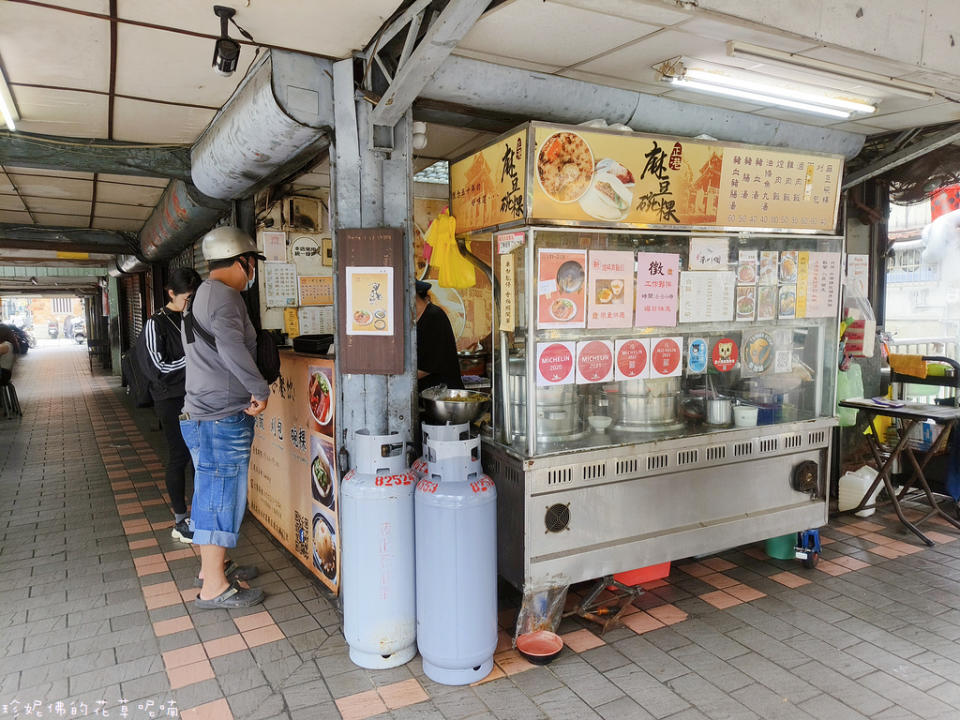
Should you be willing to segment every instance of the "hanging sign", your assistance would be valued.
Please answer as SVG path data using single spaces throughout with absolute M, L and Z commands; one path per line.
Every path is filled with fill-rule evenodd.
M 526 128 L 498 139 L 491 145 L 449 166 L 451 205 L 451 213 L 456 219 L 458 233 L 520 220 L 526 215 L 524 202 L 527 172 L 525 158 Z
M 510 254 L 502 254 L 500 260 L 500 331 L 511 332 L 515 329 L 516 315 L 516 285 L 514 255 Z
M 537 385 L 556 385 L 571 384 L 575 381 L 574 364 L 576 346 L 575 342 L 556 342 L 552 343 L 537 343 Z
M 678 337 L 651 339 L 650 362 L 650 378 L 657 378 L 679 376 L 682 371 L 682 338 Z
M 739 350 L 736 342 L 728 336 L 717 341 L 714 346 L 712 352 L 712 363 L 714 368 L 720 372 L 728 372 L 733 369 L 738 360 Z
M 615 344 L 615 381 L 649 378 L 649 365 L 648 361 L 649 351 L 649 339 L 629 339 L 627 340 L 617 340 Z
M 616 328 L 631 327 L 633 318 L 633 306 L 634 255 L 632 251 L 589 251 L 589 279 L 587 328 Z

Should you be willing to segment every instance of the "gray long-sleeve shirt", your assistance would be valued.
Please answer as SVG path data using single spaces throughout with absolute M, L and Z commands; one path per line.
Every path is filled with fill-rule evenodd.
M 213 348 L 197 333 L 192 344 L 182 334 L 186 361 L 186 392 L 184 411 L 194 420 L 217 420 L 239 412 L 249 406 L 251 394 L 258 400 L 265 400 L 269 395 L 269 386 L 256 367 L 256 332 L 249 318 L 240 293 L 219 281 L 208 279 L 202 283 L 195 293 L 191 308 L 196 322 L 215 337 L 217 348 Z

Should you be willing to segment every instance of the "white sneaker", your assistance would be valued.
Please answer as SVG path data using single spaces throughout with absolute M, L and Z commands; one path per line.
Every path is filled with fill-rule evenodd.
M 194 531 L 191 517 L 186 519 L 175 524 L 170 535 L 181 543 L 192 544 Z

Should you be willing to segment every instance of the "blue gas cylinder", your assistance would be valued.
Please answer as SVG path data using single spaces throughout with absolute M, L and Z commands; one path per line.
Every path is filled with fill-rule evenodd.
M 491 478 L 483 474 L 480 462 L 480 438 L 462 441 L 443 441 L 432 439 L 427 447 L 427 475 L 418 481 L 415 496 L 417 619 L 417 642 L 426 675 L 436 682 L 449 685 L 463 685 L 483 679 L 492 669 L 497 636 L 496 488 Z

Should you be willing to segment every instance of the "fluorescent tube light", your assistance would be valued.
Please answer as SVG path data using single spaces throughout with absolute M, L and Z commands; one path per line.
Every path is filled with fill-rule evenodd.
M 877 107 L 865 102 L 836 97 L 822 93 L 808 92 L 787 86 L 757 82 L 716 72 L 692 68 L 688 68 L 683 75 L 684 79 L 703 82 L 712 85 L 719 85 L 762 95 L 785 99 L 807 104 L 867 114 L 875 112 Z
M 15 121 L 20 119 L 12 96 L 7 85 L 6 80 L 0 69 L 0 113 L 6 126 L 11 132 L 15 131 Z
M 766 105 L 774 105 L 779 107 L 841 119 L 847 119 L 852 115 L 850 111 L 827 107 L 820 105 L 777 97 L 771 95 L 693 80 L 675 77 L 670 79 L 670 83 L 676 87 L 690 90 L 751 101 Z
M 936 90 L 931 87 L 867 71 L 859 70 L 801 55 L 767 48 L 737 41 L 727 41 L 727 54 L 732 57 L 750 59 L 762 62 L 774 62 L 796 69 L 802 69 L 862 82 L 885 88 L 902 95 L 922 99 L 928 99 L 936 95 Z

